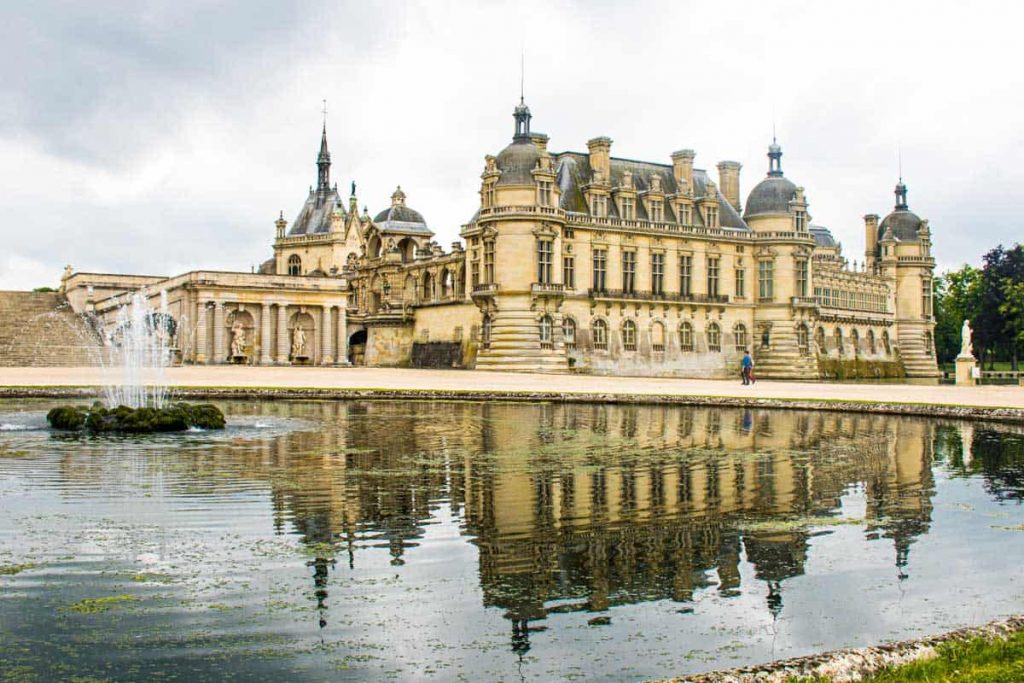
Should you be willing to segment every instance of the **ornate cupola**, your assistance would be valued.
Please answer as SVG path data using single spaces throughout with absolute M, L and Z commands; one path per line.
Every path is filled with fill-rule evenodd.
M 530 121 L 532 117 L 528 106 L 526 105 L 522 96 L 520 102 L 516 107 L 514 111 L 514 117 L 516 122 L 514 140 L 530 140 Z
M 895 195 L 896 199 L 895 206 L 896 211 L 902 210 L 904 211 L 908 210 L 907 195 L 907 187 L 903 182 L 901 176 L 895 188 Z
M 782 150 L 773 135 L 773 140 L 769 148 L 768 154 L 769 162 L 769 168 L 768 177 L 782 177 L 783 173 L 781 167 Z

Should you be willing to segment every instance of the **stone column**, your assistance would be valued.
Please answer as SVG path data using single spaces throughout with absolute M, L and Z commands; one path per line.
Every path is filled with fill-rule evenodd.
M 321 356 L 321 365 L 330 365 L 334 363 L 333 352 L 333 344 L 332 342 L 333 332 L 331 306 L 325 305 L 322 308 L 322 320 L 321 329 L 322 333 Z
M 260 340 L 260 358 L 259 363 L 264 366 L 272 364 L 271 348 L 272 344 L 271 317 L 271 308 L 269 303 L 262 303 L 261 308 L 260 321 L 261 325 Z
M 347 310 L 345 305 L 339 305 L 338 309 L 337 330 L 338 340 L 337 363 L 346 365 L 349 365 L 348 354 L 347 314 Z
M 287 324 L 287 305 L 283 303 L 278 303 L 277 340 L 277 353 L 276 362 L 280 365 L 285 365 L 289 363 L 290 343 Z
M 207 334 L 209 322 L 207 302 L 200 300 L 197 305 L 195 336 L 194 362 L 197 364 L 204 364 L 208 362 L 208 345 Z
M 214 341 L 213 362 L 217 364 L 225 363 L 224 314 L 224 303 L 221 301 L 214 301 L 214 323 L 213 337 Z

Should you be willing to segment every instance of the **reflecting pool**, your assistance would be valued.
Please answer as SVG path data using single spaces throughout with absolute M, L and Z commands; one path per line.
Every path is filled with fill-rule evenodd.
M 80 676 L 98 680 L 630 680 L 689 673 L 933 633 L 1024 611 L 1024 430 L 1015 427 L 835 413 L 631 406 L 433 402 L 223 402 L 230 427 L 225 432 L 105 438 L 61 434 L 45 429 L 45 412 L 54 402 L 0 402 L 0 677 L 46 681 Z

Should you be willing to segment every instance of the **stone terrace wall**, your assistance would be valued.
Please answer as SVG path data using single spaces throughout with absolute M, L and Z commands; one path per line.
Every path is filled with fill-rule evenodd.
M 88 366 L 97 365 L 100 357 L 101 343 L 99 336 L 86 320 L 74 313 L 63 295 L 53 292 L 0 291 L 0 366 Z

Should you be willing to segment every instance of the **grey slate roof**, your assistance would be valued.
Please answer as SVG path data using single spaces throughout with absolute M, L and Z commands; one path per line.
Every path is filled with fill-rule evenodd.
M 300 212 L 292 224 L 287 235 L 303 235 L 329 232 L 331 215 L 338 208 L 344 213 L 342 202 L 336 189 L 332 188 L 325 191 L 317 190 L 310 193 Z
M 571 212 L 588 214 L 590 210 L 582 190 L 594 177 L 589 162 L 589 155 L 575 152 L 565 152 L 554 155 L 557 165 L 558 181 L 561 192 L 560 208 Z M 624 171 L 631 171 L 634 189 L 639 193 L 650 189 L 650 176 L 660 175 L 662 192 L 667 195 L 676 193 L 678 189 L 671 165 L 616 158 L 612 157 L 610 161 L 611 167 L 611 184 L 613 188 L 621 185 Z M 749 229 L 741 217 L 721 193 L 717 191 L 720 226 L 727 229 L 745 230 Z M 693 169 L 693 191 L 696 199 L 704 196 L 709 178 L 705 170 Z M 649 220 L 642 202 L 638 201 L 636 207 L 638 219 Z M 665 220 L 672 222 L 677 220 L 670 205 L 666 201 Z M 609 217 L 619 217 L 615 202 L 608 202 Z M 702 225 L 701 213 L 695 210 L 693 218 L 697 225 Z
M 912 212 L 907 209 L 897 209 L 884 218 L 879 226 L 878 239 L 882 239 L 888 227 L 892 225 L 893 235 L 897 240 L 907 242 L 914 242 L 919 241 L 918 229 L 922 223 L 922 219 Z
M 808 230 L 814 238 L 817 246 L 824 247 L 834 247 L 838 246 L 831 232 L 828 228 L 823 226 L 811 225 Z
M 534 179 L 531 173 L 536 166 L 541 153 L 538 147 L 528 138 L 516 139 L 499 153 L 496 158 L 496 166 L 502 172 L 497 182 L 498 186 L 521 184 L 533 184 Z
M 753 216 L 764 214 L 784 214 L 790 212 L 789 203 L 796 191 L 797 187 L 793 182 L 782 176 L 769 176 L 760 181 L 751 191 L 747 198 L 744 214 L 744 218 L 749 218 Z

